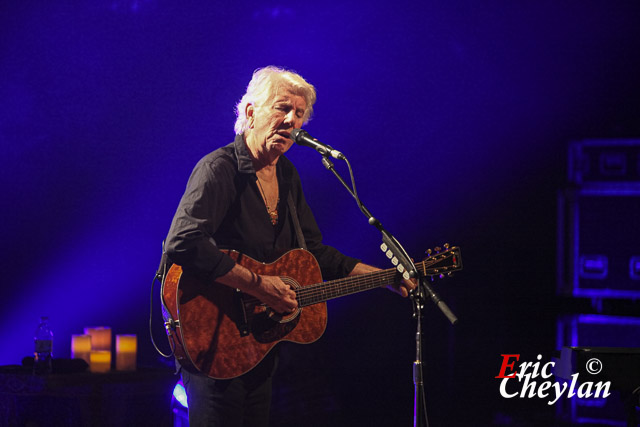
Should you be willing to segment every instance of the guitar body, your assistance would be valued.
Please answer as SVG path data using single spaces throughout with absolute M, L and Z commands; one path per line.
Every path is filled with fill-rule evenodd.
M 239 376 L 249 371 L 259 363 L 279 341 L 289 341 L 302 344 L 314 342 L 323 335 L 327 322 L 327 300 L 385 286 L 391 286 L 398 282 L 398 272 L 396 268 L 371 272 L 323 282 L 319 265 L 311 253 L 302 249 L 293 249 L 271 263 L 263 263 L 234 251 L 226 251 L 237 263 L 260 275 L 279 276 L 295 290 L 299 308 L 293 313 L 283 317 L 273 312 L 256 298 L 217 282 L 205 283 L 193 276 L 186 273 L 177 264 L 171 267 L 163 283 L 162 292 L 163 307 L 168 336 L 176 357 L 185 368 L 198 371 L 214 379 L 227 379 Z M 416 266 L 420 275 L 445 277 L 462 268 L 460 249 L 446 245 L 444 252 L 439 248 Z
M 216 282 L 206 283 L 182 271 L 181 267 L 174 264 L 168 272 L 162 290 L 162 298 L 168 312 L 177 324 L 168 332 L 176 356 L 183 366 L 191 367 L 214 379 L 229 379 L 244 374 L 257 365 L 279 341 L 290 341 L 303 344 L 314 342 L 323 335 L 327 322 L 327 308 L 325 302 L 309 305 L 282 319 L 270 311 L 259 301 L 228 286 Z M 271 263 L 263 263 L 234 251 L 226 251 L 237 263 L 260 275 L 281 276 L 285 282 L 296 288 L 322 282 L 320 268 L 312 254 L 302 249 L 293 249 Z

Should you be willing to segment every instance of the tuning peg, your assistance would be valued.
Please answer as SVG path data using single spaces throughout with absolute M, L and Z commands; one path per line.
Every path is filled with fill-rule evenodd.
M 437 245 L 434 249 L 436 253 L 441 253 L 439 252 L 443 249 L 442 248 L 438 246 Z
M 441 279 L 442 279 L 446 276 L 444 274 L 440 274 L 439 277 Z
M 424 252 L 429 256 L 431 256 L 432 252 L 432 249 L 428 249 Z
M 445 243 L 443 246 L 444 246 L 445 250 L 448 250 L 450 248 L 450 244 L 449 243 Z

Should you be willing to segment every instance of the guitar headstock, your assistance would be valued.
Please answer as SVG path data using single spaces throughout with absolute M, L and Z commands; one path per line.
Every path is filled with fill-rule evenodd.
M 455 246 L 452 247 L 447 243 L 440 247 L 436 247 L 433 249 L 426 250 L 427 258 L 416 264 L 425 276 L 438 276 L 441 278 L 452 275 L 454 271 L 458 271 L 462 269 L 462 261 L 460 248 Z

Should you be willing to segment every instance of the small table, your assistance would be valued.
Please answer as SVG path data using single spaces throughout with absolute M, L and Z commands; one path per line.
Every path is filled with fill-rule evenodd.
M 113 371 L 105 373 L 57 373 L 41 376 L 32 375 L 30 370 L 15 366 L 2 366 L 0 373 L 0 424 L 7 425 L 54 426 L 58 425 L 73 426 L 172 426 L 173 422 L 171 407 L 172 391 L 178 379 L 172 370 L 161 370 L 141 369 L 130 372 Z

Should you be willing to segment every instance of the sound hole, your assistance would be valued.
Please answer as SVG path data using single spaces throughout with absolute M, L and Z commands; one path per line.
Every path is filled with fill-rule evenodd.
M 251 322 L 251 332 L 257 341 L 263 343 L 268 343 L 281 340 L 288 334 L 295 329 L 300 319 L 301 308 L 299 307 L 291 313 L 283 315 L 261 305 L 256 307 L 249 311 L 253 313 Z M 300 288 L 300 285 L 294 280 L 288 277 L 280 277 L 283 281 L 294 289 Z

